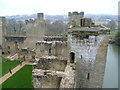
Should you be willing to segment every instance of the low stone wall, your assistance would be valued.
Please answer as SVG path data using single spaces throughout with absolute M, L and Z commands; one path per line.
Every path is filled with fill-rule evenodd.
M 56 58 L 43 58 L 41 57 L 37 63 L 38 64 L 34 65 L 34 68 L 37 69 L 50 70 L 60 71 L 64 71 L 67 64 L 67 60 L 60 60 Z
M 74 82 L 75 74 L 75 70 L 73 70 L 72 66 L 69 64 L 67 64 L 67 65 L 64 72 L 62 71 L 57 71 L 49 70 L 37 69 L 33 69 L 32 74 L 33 78 L 33 82 L 32 80 L 33 83 L 33 86 L 36 88 L 74 88 Z
M 34 88 L 59 88 L 60 86 L 60 84 L 62 77 L 58 77 L 57 75 L 53 75 L 47 74 L 48 75 L 43 75 L 37 76 L 39 75 L 35 76 L 34 74 L 33 79 L 33 84 Z

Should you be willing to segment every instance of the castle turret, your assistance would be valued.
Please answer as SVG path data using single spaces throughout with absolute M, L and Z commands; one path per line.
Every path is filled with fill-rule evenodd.
M 90 27 L 94 25 L 91 19 L 89 18 L 85 18 L 84 16 L 84 12 L 83 11 L 79 13 L 76 11 L 72 12 L 69 12 L 68 15 L 69 21 L 68 25 L 69 23 L 69 28 L 76 27 Z
M 44 18 L 44 14 L 42 13 L 37 13 L 37 18 L 41 20 L 45 19 Z
M 84 17 L 84 12 L 83 11 L 79 13 L 81 17 Z

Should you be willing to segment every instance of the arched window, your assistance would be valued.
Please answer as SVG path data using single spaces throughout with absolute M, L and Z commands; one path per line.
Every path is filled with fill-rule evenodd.
M 74 63 L 75 55 L 75 53 L 71 52 L 70 55 L 70 63 Z

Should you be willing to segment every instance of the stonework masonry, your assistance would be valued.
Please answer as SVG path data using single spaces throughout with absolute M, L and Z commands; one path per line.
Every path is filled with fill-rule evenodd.
M 52 56 L 53 55 L 54 56 L 67 58 L 68 54 L 67 56 L 67 43 L 65 40 L 64 42 L 60 41 L 37 41 L 36 44 L 36 54 L 37 52 L 36 57 L 47 56 L 47 55 Z
M 35 88 L 73 88 L 74 86 L 75 69 L 74 69 L 73 65 L 75 64 L 71 65 L 68 61 L 68 56 L 67 43 L 67 39 L 63 38 L 59 39 L 58 37 L 52 36 L 50 37 L 46 37 L 48 38 L 44 40 L 46 41 L 37 41 L 36 44 L 36 61 L 34 62 L 33 71 L 33 84 Z
M 2 43 L 2 53 L 9 54 L 13 55 L 18 52 L 19 48 L 20 50 L 23 44 L 23 40 L 24 41 L 26 37 L 22 36 L 11 35 L 8 33 L 7 32 L 6 25 L 6 21 L 5 17 L 0 17 L 1 25 L 0 23 L 1 27 L 1 30 L 0 31 L 3 31 L 1 32 L 2 36 L 2 39 L 1 37 Z
M 75 59 L 76 67 L 76 76 L 75 80 L 76 82 L 75 87 L 78 88 L 101 88 L 102 86 L 103 77 L 104 71 L 104 66 L 106 58 L 106 54 L 104 54 L 105 56 L 100 60 L 99 61 L 99 63 L 97 63 L 98 61 L 96 61 L 98 57 L 100 57 L 102 56 L 98 53 L 106 53 L 107 48 L 104 48 L 104 47 L 108 47 L 107 46 L 103 46 L 104 49 L 105 52 L 99 50 L 100 46 L 104 39 L 105 39 L 107 38 L 103 35 L 97 36 L 89 36 L 89 38 L 87 39 L 82 39 L 82 41 L 79 37 L 75 37 L 75 35 L 68 35 L 69 49 L 69 55 L 71 52 L 75 54 L 75 58 L 73 59 Z M 99 65 L 100 62 L 101 60 L 101 64 L 100 66 L 103 68 L 99 71 L 102 73 L 99 73 L 101 77 L 102 78 L 98 77 L 98 79 L 98 80 L 96 79 L 95 81 L 95 76 L 96 78 L 97 76 L 94 75 L 94 74 L 96 70 Z M 99 82 L 96 86 L 95 83 L 95 82 L 97 80 Z M 108 42 L 104 43 L 107 44 L 108 44 Z M 105 61 L 102 62 L 102 60 L 103 60 Z

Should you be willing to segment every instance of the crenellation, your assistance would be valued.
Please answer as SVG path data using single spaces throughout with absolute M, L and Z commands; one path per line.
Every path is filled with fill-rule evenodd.
M 69 25 L 70 29 L 72 27 L 89 27 L 94 26 L 94 24 L 90 18 L 85 18 L 84 16 L 84 12 L 81 12 L 79 13 L 75 11 L 76 12 L 71 13 L 71 12 L 68 13 L 69 19 Z
M 37 13 L 37 18 L 41 20 L 44 19 L 44 14 L 42 13 Z

